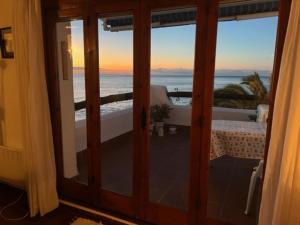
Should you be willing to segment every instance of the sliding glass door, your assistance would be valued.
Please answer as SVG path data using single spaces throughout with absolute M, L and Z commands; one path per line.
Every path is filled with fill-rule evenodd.
M 99 137 L 101 141 L 100 151 L 101 165 L 101 188 L 105 190 L 120 194 L 126 196 L 132 196 L 133 188 L 133 149 L 134 145 L 133 126 L 133 107 L 135 104 L 133 97 L 133 81 L 134 77 L 133 70 L 133 31 L 132 27 L 125 29 L 120 29 L 116 26 L 111 25 L 125 19 L 133 22 L 133 15 L 124 15 L 122 16 L 99 17 L 98 21 L 99 55 L 100 98 L 101 132 L 101 137 Z
M 190 144 L 191 114 L 192 104 L 191 104 L 193 84 L 194 64 L 195 34 L 196 27 L 195 22 L 196 8 L 181 8 L 179 9 L 152 11 L 151 48 L 150 100 L 149 159 L 149 201 L 159 205 L 163 205 L 187 211 L 188 207 L 189 160 Z M 187 22 L 183 17 L 176 22 L 176 15 L 191 15 L 191 17 Z
M 86 194 L 80 198 L 103 207 L 135 216 L 153 223 L 178 224 L 187 223 L 189 206 L 190 142 L 194 69 L 194 60 L 196 28 L 195 23 L 197 8 L 187 8 L 148 11 L 150 16 L 148 52 L 149 56 L 149 74 L 141 74 L 141 64 L 148 65 L 142 59 L 133 38 L 139 36 L 148 37 L 134 23 L 134 13 L 117 13 L 98 17 L 92 24 L 77 20 L 57 23 L 57 39 L 62 135 L 62 160 L 65 184 L 69 193 L 70 189 L 85 190 Z M 179 21 L 167 20 L 178 15 L 189 15 L 188 20 Z M 97 55 L 88 51 L 97 40 Z M 99 99 L 92 93 L 98 87 Z M 172 215 L 176 221 L 170 221 L 166 214 Z M 143 169 L 147 177 L 138 176 Z M 140 100 L 149 97 L 148 104 Z M 139 135 L 147 134 L 142 142 Z M 142 158 L 147 159 L 143 164 L 139 164 Z M 97 137 L 92 131 L 101 133 Z M 98 56 L 97 62 L 92 58 Z M 143 210 L 135 210 L 142 206 Z M 100 82 L 95 85 L 94 80 Z M 97 33 L 92 29 L 96 27 Z M 99 115 L 94 114 L 98 111 Z
M 204 45 L 211 36 L 206 34 L 209 26 L 217 26 L 202 11 L 207 7 L 216 8 L 216 2 L 204 1 L 200 3 L 187 1 L 173 3 L 161 1 L 155 3 L 151 1 L 131 2 L 127 5 L 121 2 L 118 6 L 109 3 L 97 4 L 87 12 L 78 9 L 76 16 L 84 14 L 83 18 L 74 20 L 68 19 L 74 11 L 62 10 L 59 15 L 63 17 L 56 21 L 56 61 L 58 65 L 55 84 L 56 98 L 54 106 L 56 114 L 57 124 L 61 129 L 57 136 L 58 156 L 59 185 L 64 195 L 90 203 L 99 207 L 125 214 L 151 223 L 168 225 L 197 224 L 191 218 L 201 217 L 202 221 L 206 220 L 205 206 L 201 205 L 205 200 L 205 195 L 199 195 L 199 191 L 205 190 L 205 182 L 199 182 L 199 177 L 205 178 L 205 168 L 201 167 L 202 154 L 206 153 L 207 143 L 201 139 L 209 124 L 202 125 L 200 119 L 208 105 L 202 104 L 209 101 L 210 93 L 206 87 L 210 71 L 206 64 L 206 58 L 213 62 L 214 52 Z M 215 43 L 213 39 L 207 46 L 213 47 Z M 210 12 L 209 16 L 214 19 L 215 14 Z M 201 53 L 210 55 L 204 57 Z
M 58 165 L 58 169 L 62 169 L 60 178 L 66 186 L 70 186 L 69 192 L 75 192 L 79 190 L 88 190 L 89 184 L 89 179 L 90 175 L 88 169 L 88 165 L 91 163 L 88 159 L 87 132 L 87 122 L 86 99 L 86 71 L 84 54 L 85 50 L 84 43 L 84 21 L 80 19 L 74 20 L 67 20 L 56 23 L 56 40 L 57 54 L 58 84 L 60 95 L 59 104 L 61 123 L 61 150 L 60 159 L 62 163 Z M 82 199 L 89 198 L 88 191 L 84 191 L 80 197 Z
M 253 225 L 257 224 L 259 214 L 261 181 L 263 172 L 269 105 L 269 97 L 275 49 L 275 44 L 278 18 L 275 13 L 273 17 L 251 19 L 241 17 L 241 21 L 220 21 L 218 32 L 218 46 L 216 56 L 216 66 L 214 80 L 214 102 L 212 110 L 212 131 L 209 166 L 208 193 L 208 217 L 236 225 L 248 224 Z

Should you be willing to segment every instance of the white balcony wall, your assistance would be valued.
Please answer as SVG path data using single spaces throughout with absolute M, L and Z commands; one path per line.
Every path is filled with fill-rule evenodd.
M 61 104 L 60 109 L 61 109 L 62 133 L 63 158 L 64 172 L 64 177 L 71 178 L 78 175 L 76 154 L 75 147 L 75 111 L 73 91 L 73 79 L 72 62 L 70 57 L 68 57 L 67 65 L 68 73 L 68 79 L 66 80 L 63 79 L 62 63 L 62 52 L 61 43 L 66 42 L 70 44 L 70 40 L 71 30 L 65 28 L 71 26 L 70 22 L 61 22 L 57 24 L 57 46 L 59 77 L 60 99 Z M 85 135 L 80 138 L 85 140 Z
M 101 128 L 107 132 L 102 132 L 101 137 L 101 142 L 104 142 L 119 136 L 133 130 L 132 129 L 132 109 L 127 109 L 122 111 L 114 112 L 102 116 Z M 213 120 L 230 120 L 245 121 L 249 121 L 249 115 L 255 115 L 256 111 L 254 110 L 233 109 L 225 108 L 213 107 Z M 170 114 L 170 118 L 165 121 L 168 124 L 184 126 L 190 126 L 191 116 L 191 105 L 183 106 L 179 106 L 173 105 Z M 82 136 L 86 135 L 85 120 L 81 120 L 76 122 L 76 153 L 86 149 L 86 141 Z

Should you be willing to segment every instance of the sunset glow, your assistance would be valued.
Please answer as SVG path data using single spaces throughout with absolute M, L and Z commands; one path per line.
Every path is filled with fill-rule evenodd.
M 271 70 L 273 64 L 275 40 L 277 25 L 277 17 L 258 19 L 242 21 L 220 22 L 218 29 L 218 37 L 216 59 L 216 69 L 259 70 Z M 194 65 L 195 25 L 152 29 L 151 40 L 151 70 L 161 69 L 170 70 L 192 70 Z M 126 31 L 114 32 L 104 31 L 101 24 L 101 20 L 99 20 L 99 64 L 101 72 L 109 74 L 132 74 L 133 68 L 133 31 Z M 77 24 L 75 20 L 72 24 L 72 55 L 74 67 L 84 67 L 83 34 L 83 27 Z

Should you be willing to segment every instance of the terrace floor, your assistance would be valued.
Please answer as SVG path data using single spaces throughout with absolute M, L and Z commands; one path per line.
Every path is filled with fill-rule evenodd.
M 149 183 L 150 201 L 161 204 L 183 209 L 187 209 L 188 183 L 188 169 L 189 129 L 185 127 L 178 127 L 177 134 L 170 134 L 166 133 L 164 137 L 159 137 L 153 134 L 150 139 L 150 178 Z M 250 214 L 246 217 L 243 213 L 245 209 L 249 183 L 253 167 L 257 166 L 259 160 L 243 159 L 224 156 L 210 162 L 208 191 L 209 189 L 208 204 L 208 211 L 209 217 L 237 225 L 255 225 L 258 212 L 258 196 L 257 187 Z M 132 189 L 132 163 L 133 155 L 132 148 L 133 144 L 132 133 L 127 133 L 102 144 L 102 185 L 104 189 L 130 196 Z M 75 179 L 79 182 L 87 183 L 87 151 L 82 151 L 77 155 L 79 174 Z

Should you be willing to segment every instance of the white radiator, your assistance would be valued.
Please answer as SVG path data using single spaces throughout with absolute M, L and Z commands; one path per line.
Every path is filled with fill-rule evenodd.
M 24 167 L 23 154 L 22 150 L 1 146 L 0 147 L 0 182 L 8 183 L 8 184 L 22 188 L 24 188 L 25 182 L 25 172 Z

